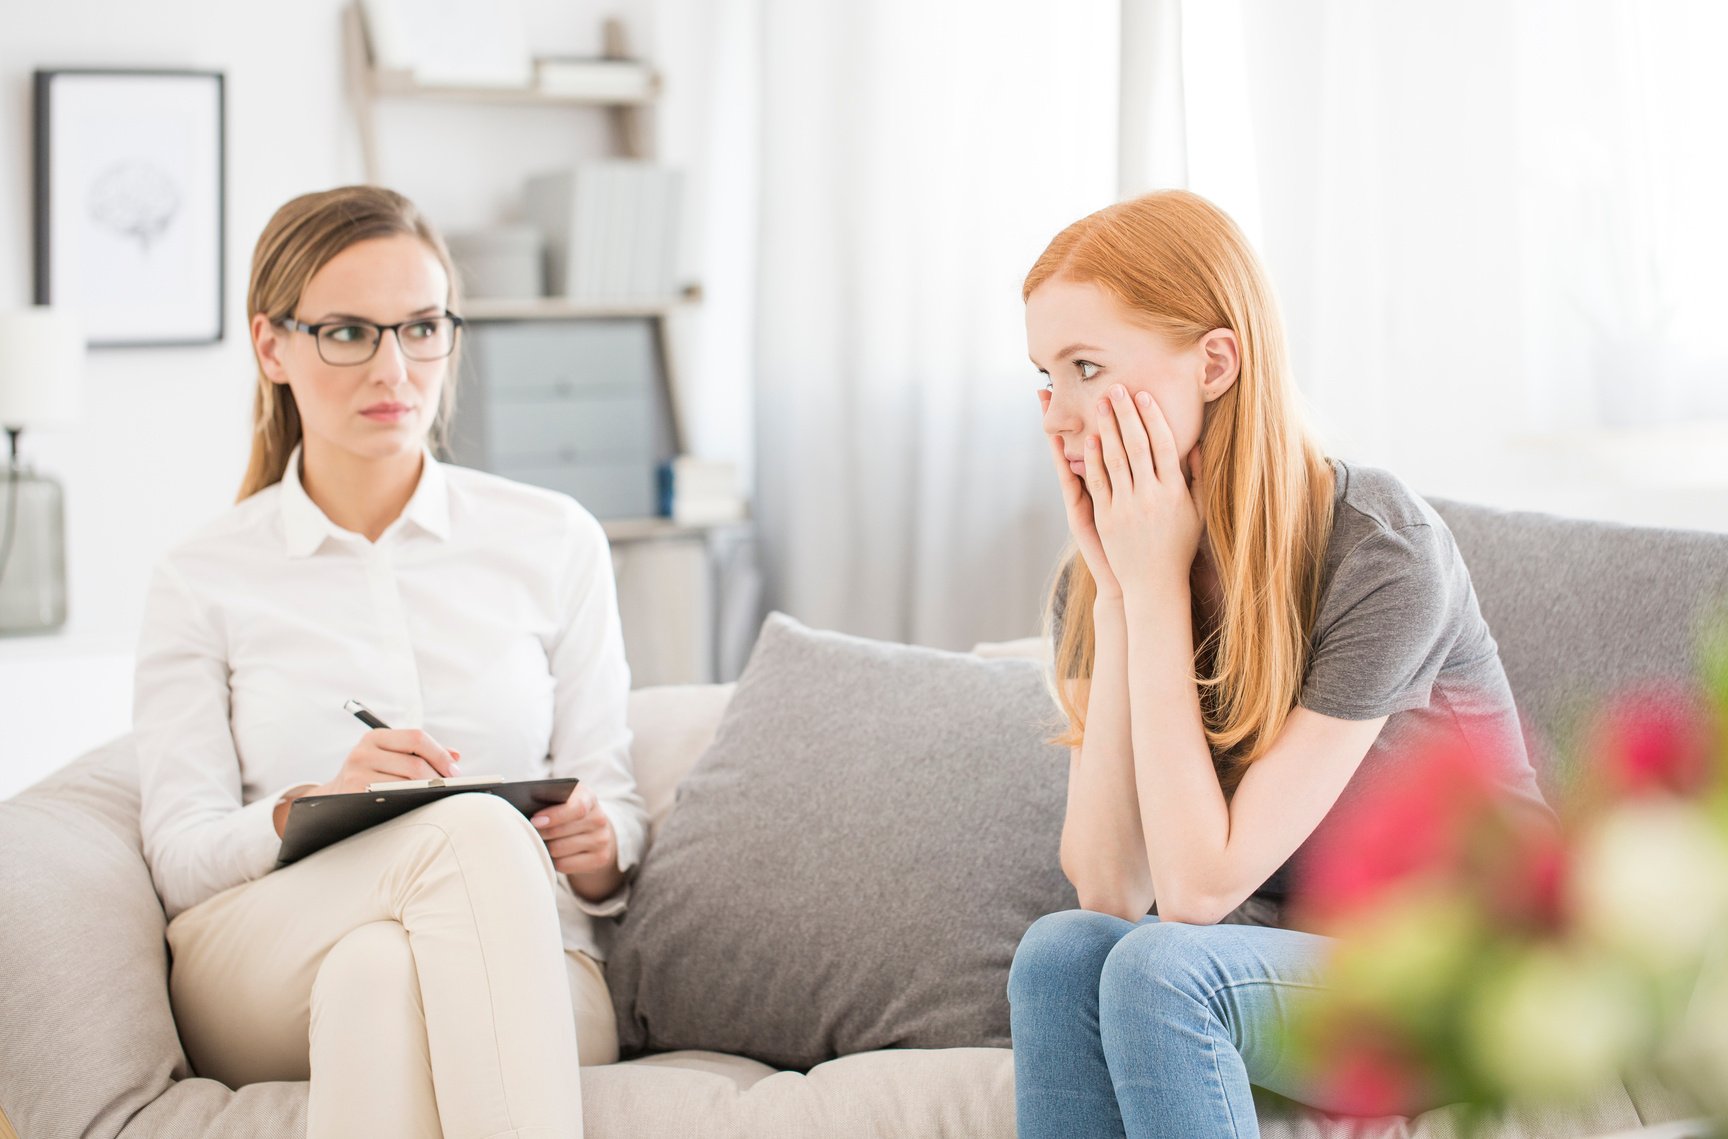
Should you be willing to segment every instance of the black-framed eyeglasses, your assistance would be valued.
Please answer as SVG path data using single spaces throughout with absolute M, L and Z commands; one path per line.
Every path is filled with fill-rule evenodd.
M 350 318 L 308 324 L 287 316 L 278 322 L 284 328 L 313 335 L 321 360 L 335 366 L 351 366 L 366 363 L 375 356 L 385 331 L 394 332 L 404 358 L 418 361 L 430 361 L 446 358 L 454 351 L 464 319 L 446 311 L 442 315 L 422 317 L 387 325 Z

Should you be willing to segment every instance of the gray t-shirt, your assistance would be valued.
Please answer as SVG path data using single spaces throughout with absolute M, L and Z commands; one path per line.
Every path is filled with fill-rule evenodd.
M 1460 743 L 1491 759 L 1500 791 L 1509 799 L 1548 814 L 1524 741 L 1513 697 L 1494 640 L 1482 615 L 1470 576 L 1448 526 L 1429 505 L 1388 471 L 1332 460 L 1336 481 L 1333 533 L 1328 541 L 1321 600 L 1299 705 L 1324 715 L 1353 720 L 1389 718 L 1339 799 L 1310 838 L 1264 888 L 1267 893 L 1297 888 L 1301 864 L 1319 839 L 1376 787 L 1399 777 L 1398 760 L 1419 743 Z
M 1448 528 L 1434 510 L 1390 472 L 1331 459 L 1335 474 L 1334 521 L 1322 571 L 1321 602 L 1299 704 L 1323 715 L 1352 720 L 1390 717 L 1335 805 L 1296 854 L 1255 893 L 1278 898 L 1299 888 L 1300 867 L 1317 842 L 1372 789 L 1399 774 L 1398 760 L 1417 740 L 1462 739 L 1493 759 L 1504 794 L 1543 812 L 1548 812 L 1526 753 L 1518 717 L 1494 639 L 1482 617 L 1469 574 Z

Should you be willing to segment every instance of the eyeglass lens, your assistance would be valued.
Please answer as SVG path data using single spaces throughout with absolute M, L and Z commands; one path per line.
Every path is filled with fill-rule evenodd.
M 335 365 L 359 364 L 370 360 L 377 351 L 383 331 L 379 326 L 358 322 L 322 327 L 317 338 L 320 356 L 327 363 Z M 435 360 L 449 356 L 454 349 L 456 324 L 449 316 L 439 316 L 402 324 L 396 331 L 402 353 L 406 358 L 421 361 Z

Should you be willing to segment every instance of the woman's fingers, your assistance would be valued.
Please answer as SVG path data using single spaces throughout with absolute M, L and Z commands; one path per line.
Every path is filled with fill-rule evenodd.
M 436 775 L 449 777 L 461 774 L 450 753 L 427 733 L 419 729 L 376 729 L 368 734 L 376 745 L 385 750 L 417 756 L 432 767 Z
M 1173 434 L 1159 406 L 1149 393 L 1143 391 L 1134 399 L 1139 411 L 1139 418 L 1149 439 L 1157 476 L 1162 479 L 1174 479 L 1186 489 L 1186 481 L 1181 470 Z
M 1110 417 L 1113 427 L 1119 432 L 1129 471 L 1129 476 L 1137 487 L 1147 484 L 1158 475 L 1148 435 L 1135 406 L 1134 398 L 1123 385 L 1112 385 L 1109 393 Z
M 541 809 L 532 816 L 531 821 L 544 839 L 586 833 L 603 828 L 607 822 L 594 794 L 579 784 L 567 802 Z
M 606 843 L 602 837 L 565 837 L 552 839 L 547 842 L 548 852 L 554 860 L 596 853 L 606 848 Z
M 1100 504 L 1108 506 L 1111 500 L 1111 486 L 1105 467 L 1105 460 L 1102 453 L 1100 437 L 1096 435 L 1089 435 L 1086 439 L 1083 455 L 1085 470 L 1085 488 L 1095 508 Z
M 1114 493 L 1127 494 L 1134 485 L 1120 427 L 1110 399 L 1099 402 L 1099 430 L 1104 468 L 1108 476 L 1110 489 Z
M 376 746 L 361 758 L 368 776 L 381 777 L 370 781 L 423 780 L 438 777 L 440 773 L 426 761 L 415 755 Z
M 608 822 L 603 814 L 597 812 L 573 821 L 549 821 L 544 827 L 538 822 L 539 814 L 535 818 L 535 826 L 542 839 L 549 844 L 555 840 L 588 839 L 603 832 Z

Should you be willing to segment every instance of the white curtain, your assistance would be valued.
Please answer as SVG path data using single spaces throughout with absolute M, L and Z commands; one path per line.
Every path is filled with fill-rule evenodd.
M 1728 340 L 1719 334 L 1728 305 L 1728 212 L 1720 204 L 1728 173 L 1728 73 L 1718 57 L 1728 38 L 1728 7 L 1717 0 L 1481 0 L 1388 4 L 1372 0 L 1124 0 L 1125 7 L 1168 7 L 1157 23 L 1179 27 L 1179 42 L 1125 42 L 1125 57 L 1180 71 L 1179 106 L 1143 112 L 1166 157 L 1139 186 L 1186 185 L 1230 209 L 1262 251 L 1280 292 L 1299 380 L 1334 451 L 1395 468 L 1427 492 L 1633 520 L 1728 528 L 1728 460 L 1728 399 Z
M 1728 306 L 1728 211 L 1719 208 L 1728 72 L 1709 57 L 1728 37 L 1728 5 L 1709 0 L 1483 0 L 1383 5 L 1375 0 L 871 0 L 654 0 L 656 53 L 668 60 L 667 141 L 694 166 L 696 275 L 710 292 L 683 360 L 698 447 L 753 466 L 769 603 L 817 626 L 954 648 L 1029 633 L 1063 530 L 1036 420 L 1017 288 L 1026 268 L 1060 226 L 1129 192 L 1183 184 L 1223 204 L 1263 252 L 1283 302 L 1299 380 L 1335 453 L 1395 468 L 1423 492 L 1652 522 L 1728 525 L 1714 477 L 1728 446 L 1696 448 L 1699 480 L 1651 488 L 1649 474 L 1676 454 L 1666 437 L 1602 454 L 1531 447 L 1522 440 L 1728 413 L 1728 340 L 1713 334 Z
M 1042 593 L 1066 533 L 1038 419 L 1033 367 L 1027 362 L 1019 284 L 1035 257 L 1063 225 L 1114 200 L 1118 49 L 1115 2 L 1087 0 L 1055 5 L 1029 0 L 873 0 L 868 5 L 762 0 L 761 193 L 756 354 L 758 514 L 765 539 L 770 602 L 810 625 L 955 649 L 1035 632 Z

